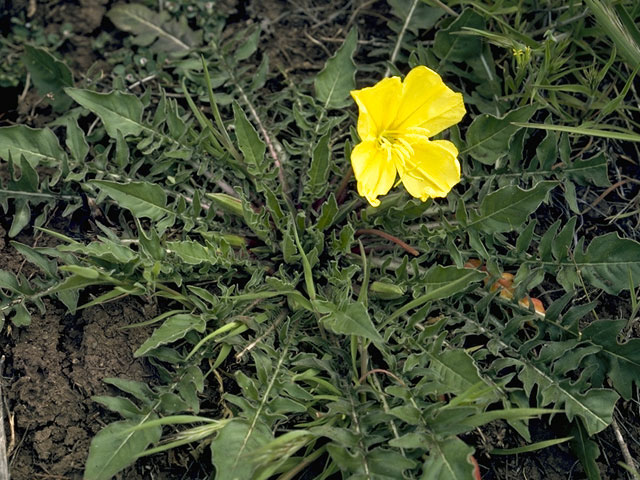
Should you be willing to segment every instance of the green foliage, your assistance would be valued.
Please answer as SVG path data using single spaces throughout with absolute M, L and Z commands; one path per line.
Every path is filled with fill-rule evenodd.
M 75 108 L 42 129 L 19 125 L 0 128 L 0 156 L 9 174 L 0 188 L 0 207 L 11 221 L 8 234 L 12 239 L 33 227 L 61 242 L 56 248 L 32 247 L 14 240 L 12 246 L 41 273 L 31 277 L 0 270 L 0 325 L 8 318 L 16 328 L 29 323 L 32 309 L 45 310 L 44 297 L 54 295 L 72 313 L 131 294 L 156 301 L 161 313 L 143 324 L 153 324 L 153 334 L 135 350 L 155 367 L 158 377 L 153 386 L 121 379 L 106 380 L 123 393 L 93 399 L 124 418 L 101 430 L 92 441 L 85 478 L 110 478 L 141 457 L 191 443 L 211 448 L 213 478 L 290 478 L 324 469 L 317 477 L 459 479 L 473 478 L 474 430 L 497 420 L 517 432 L 516 446 L 495 454 L 516 454 L 569 441 L 588 478 L 599 478 L 595 436 L 610 425 L 618 399 L 632 400 L 640 382 L 640 339 L 622 340 L 633 317 L 615 318 L 600 306 L 614 296 L 635 295 L 640 283 L 640 242 L 629 228 L 584 228 L 623 165 L 614 154 L 636 141 L 632 79 L 637 73 L 628 53 L 612 54 L 606 35 L 595 41 L 583 14 L 554 2 L 539 11 L 536 2 L 504 2 L 501 8 L 477 2 L 443 8 L 439 2 L 389 0 L 391 38 L 359 42 L 355 26 L 312 81 L 296 82 L 270 69 L 257 26 L 228 35 L 216 15 L 187 22 L 187 9 L 158 13 L 142 5 L 117 4 L 108 12 L 109 19 L 127 35 L 127 49 L 154 62 L 165 88 L 151 87 L 139 95 L 124 91 L 122 77 L 107 92 L 75 87 L 65 65 L 40 47 L 25 47 L 25 60 L 39 92 L 52 92 L 56 102 L 75 102 Z M 350 91 L 356 87 L 356 73 L 370 77 L 357 85 L 371 85 L 388 69 L 406 74 L 407 65 L 428 64 L 465 95 L 468 117 L 448 134 L 459 149 L 463 180 L 447 198 L 422 203 L 400 190 L 384 197 L 379 208 L 365 206 L 349 177 L 349 154 L 357 141 Z M 528 419 L 553 414 L 568 434 L 532 444 Z M 640 11 L 616 5 L 620 28 L 635 37 L 632 25 Z M 69 224 L 69 233 L 45 225 L 55 208 Z M 124 56 L 117 59 L 123 73 L 139 67 Z M 83 288 L 95 294 L 90 302 L 77 306 Z M 534 312 L 534 298 L 545 305 L 546 313 Z M 363 64 L 360 48 L 371 62 Z

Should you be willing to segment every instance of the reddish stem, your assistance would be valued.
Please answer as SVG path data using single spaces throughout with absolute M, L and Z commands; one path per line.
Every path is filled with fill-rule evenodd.
M 363 235 L 367 234 L 374 235 L 378 236 L 393 242 L 401 247 L 410 254 L 414 256 L 419 256 L 419 251 L 418 251 L 400 239 L 383 231 L 376 229 L 358 229 L 355 233 L 355 235 Z

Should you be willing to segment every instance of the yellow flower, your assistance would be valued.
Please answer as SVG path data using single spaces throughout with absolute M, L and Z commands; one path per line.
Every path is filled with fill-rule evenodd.
M 361 141 L 352 151 L 351 161 L 357 182 L 358 193 L 366 198 L 372 206 L 379 206 L 378 196 L 387 194 L 394 184 L 397 173 L 408 192 L 413 196 L 425 201 L 430 197 L 444 197 L 460 179 L 460 166 L 457 159 L 458 152 L 453 143 L 443 140 L 430 141 L 430 137 L 459 122 L 466 112 L 464 107 L 462 94 L 454 92 L 445 85 L 437 73 L 424 66 L 419 66 L 412 69 L 402 82 L 399 77 L 385 78 L 372 87 L 355 90 L 350 93 L 360 109 L 357 128 Z

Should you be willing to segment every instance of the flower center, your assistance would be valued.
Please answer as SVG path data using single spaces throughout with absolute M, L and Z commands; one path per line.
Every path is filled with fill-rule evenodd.
M 403 165 L 414 155 L 414 151 L 409 142 L 400 134 L 401 132 L 390 130 L 385 130 L 378 136 L 377 141 L 380 149 L 386 153 L 387 157 L 387 161 L 397 160 Z

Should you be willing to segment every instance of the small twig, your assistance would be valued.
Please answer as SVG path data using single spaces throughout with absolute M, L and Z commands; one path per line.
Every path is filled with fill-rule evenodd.
M 587 212 L 593 208 L 599 203 L 610 193 L 614 190 L 621 186 L 625 185 L 625 184 L 630 182 L 630 179 L 627 178 L 616 183 L 607 188 L 602 194 L 583 211 L 579 214 L 583 215 Z
M 339 205 L 343 203 L 346 193 L 348 184 L 353 176 L 353 170 L 350 164 L 348 169 L 341 181 L 337 189 L 336 194 L 336 200 Z
M 383 369 L 372 369 L 367 372 L 363 375 L 362 375 L 358 381 L 359 384 L 363 384 L 361 383 L 370 375 L 376 373 L 383 373 L 389 376 L 394 379 L 401 385 L 406 388 L 406 384 L 397 376 L 391 372 L 387 370 Z
M 409 245 L 400 239 L 392 235 L 380 230 L 376 229 L 358 229 L 355 233 L 355 235 L 360 235 L 369 234 L 378 236 L 393 242 L 401 247 L 410 254 L 414 256 L 418 256 L 420 255 L 419 251 Z
M 408 27 L 413 16 L 415 10 L 420 0 L 414 0 L 400 32 L 399 32 L 396 44 L 392 53 L 390 60 L 390 64 L 387 68 L 385 72 L 384 77 L 388 77 L 391 72 L 391 65 L 393 65 L 400 50 L 405 33 Z
M 6 440 L 4 428 L 4 406 L 2 390 L 2 375 L 5 358 L 4 354 L 0 359 L 0 480 L 9 480 L 9 474 L 7 458 L 7 453 Z
M 235 356 L 236 360 L 240 360 L 244 355 L 246 353 L 253 349 L 256 345 L 260 343 L 267 335 L 273 331 L 286 316 L 286 311 L 279 315 L 276 319 L 263 334 L 248 345 L 240 352 Z
M 635 470 L 637 467 L 635 462 L 631 455 L 627 445 L 622 435 L 622 433 L 615 417 L 612 420 L 611 425 L 614 431 L 615 436 L 626 464 L 630 467 Z

